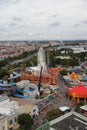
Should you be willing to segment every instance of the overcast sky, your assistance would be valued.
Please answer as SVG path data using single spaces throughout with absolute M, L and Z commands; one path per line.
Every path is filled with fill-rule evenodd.
M 0 0 L 0 40 L 48 40 L 46 39 L 50 40 L 71 39 L 87 39 L 87 0 Z

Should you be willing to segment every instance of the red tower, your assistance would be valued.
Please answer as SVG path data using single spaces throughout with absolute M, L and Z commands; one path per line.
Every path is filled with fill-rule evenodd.
M 21 80 L 26 80 L 26 65 L 25 64 L 21 64 L 21 69 L 20 73 L 21 77 Z

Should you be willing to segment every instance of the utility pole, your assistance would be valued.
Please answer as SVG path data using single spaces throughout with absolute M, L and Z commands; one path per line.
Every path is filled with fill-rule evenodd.
M 40 77 L 39 79 L 38 90 L 40 94 L 41 83 L 42 77 L 42 73 L 43 67 L 41 66 Z

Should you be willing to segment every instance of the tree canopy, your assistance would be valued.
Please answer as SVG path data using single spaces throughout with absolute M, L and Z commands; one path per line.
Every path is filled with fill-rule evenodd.
M 48 111 L 46 115 L 46 119 L 49 121 L 50 121 L 62 115 L 62 112 L 58 109 L 53 109 L 49 111 Z
M 18 124 L 20 125 L 20 129 L 21 128 L 24 130 L 30 130 L 33 124 L 33 120 L 29 114 L 25 113 L 24 113 L 18 116 Z

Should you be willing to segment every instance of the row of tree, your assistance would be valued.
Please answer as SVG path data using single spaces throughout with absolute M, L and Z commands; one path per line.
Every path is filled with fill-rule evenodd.
M 49 56 L 49 61 L 48 65 L 49 67 L 53 66 L 62 65 L 66 67 L 71 66 L 77 66 L 81 63 L 80 62 L 86 61 L 87 59 L 87 52 L 75 53 L 73 53 L 72 49 L 67 48 L 63 48 L 59 50 L 53 50 L 55 49 L 51 50 L 50 50 L 47 52 Z M 65 59 L 57 58 L 57 56 L 69 56 L 70 58 L 69 59 Z M 61 52 L 65 51 L 64 52 L 64 53 Z
M 26 51 L 21 54 L 17 56 L 10 57 L 6 58 L 5 59 L 0 61 L 0 68 L 1 68 L 9 64 L 10 64 L 10 62 L 17 60 L 19 60 L 25 58 L 34 54 L 38 52 L 38 50 L 36 48 L 35 50 L 27 51 Z
M 32 118 L 31 117 L 29 114 L 24 113 L 18 116 L 18 118 L 17 123 L 18 121 L 19 127 L 17 130 L 31 130 L 32 127 L 34 122 L 34 119 Z M 62 115 L 63 113 L 58 109 L 53 109 L 49 111 L 48 111 L 45 117 L 45 120 L 50 121 Z
M 47 51 L 46 52 L 46 58 L 47 66 L 50 67 L 54 67 L 60 65 L 62 65 L 66 67 L 73 66 L 78 66 L 80 63 L 81 62 L 86 60 L 87 56 L 87 52 L 83 52 L 76 54 L 73 53 L 71 49 L 69 51 L 69 47 L 66 51 L 70 52 L 65 54 L 65 55 L 66 55 L 70 56 L 70 59 L 67 59 L 55 58 L 60 55 L 64 55 L 64 54 L 59 54 L 61 53 L 59 52 L 64 51 L 64 48 L 60 49 L 62 50 L 53 50 L 55 49 Z M 9 64 L 10 61 L 14 61 L 18 59 L 25 58 L 28 56 L 33 54 L 37 52 L 37 49 L 32 51 L 26 52 L 22 52 L 24 53 L 16 57 L 9 57 L 1 61 L 0 62 L 0 68 L 2 68 L 4 66 L 8 65 L 8 69 L 7 67 L 8 71 L 10 68 L 14 68 L 12 69 L 19 67 L 20 67 L 21 63 L 21 62 L 16 63 L 12 64 Z M 35 56 L 32 58 L 27 60 L 22 62 L 22 63 L 26 64 L 27 67 L 36 66 L 37 64 L 37 57 Z M 6 70 L 4 70 L 0 72 L 0 76 L 1 74 L 0 78 L 4 76 L 6 74 L 7 74 Z M 48 62 L 47 54 L 48 52 L 49 60 Z

